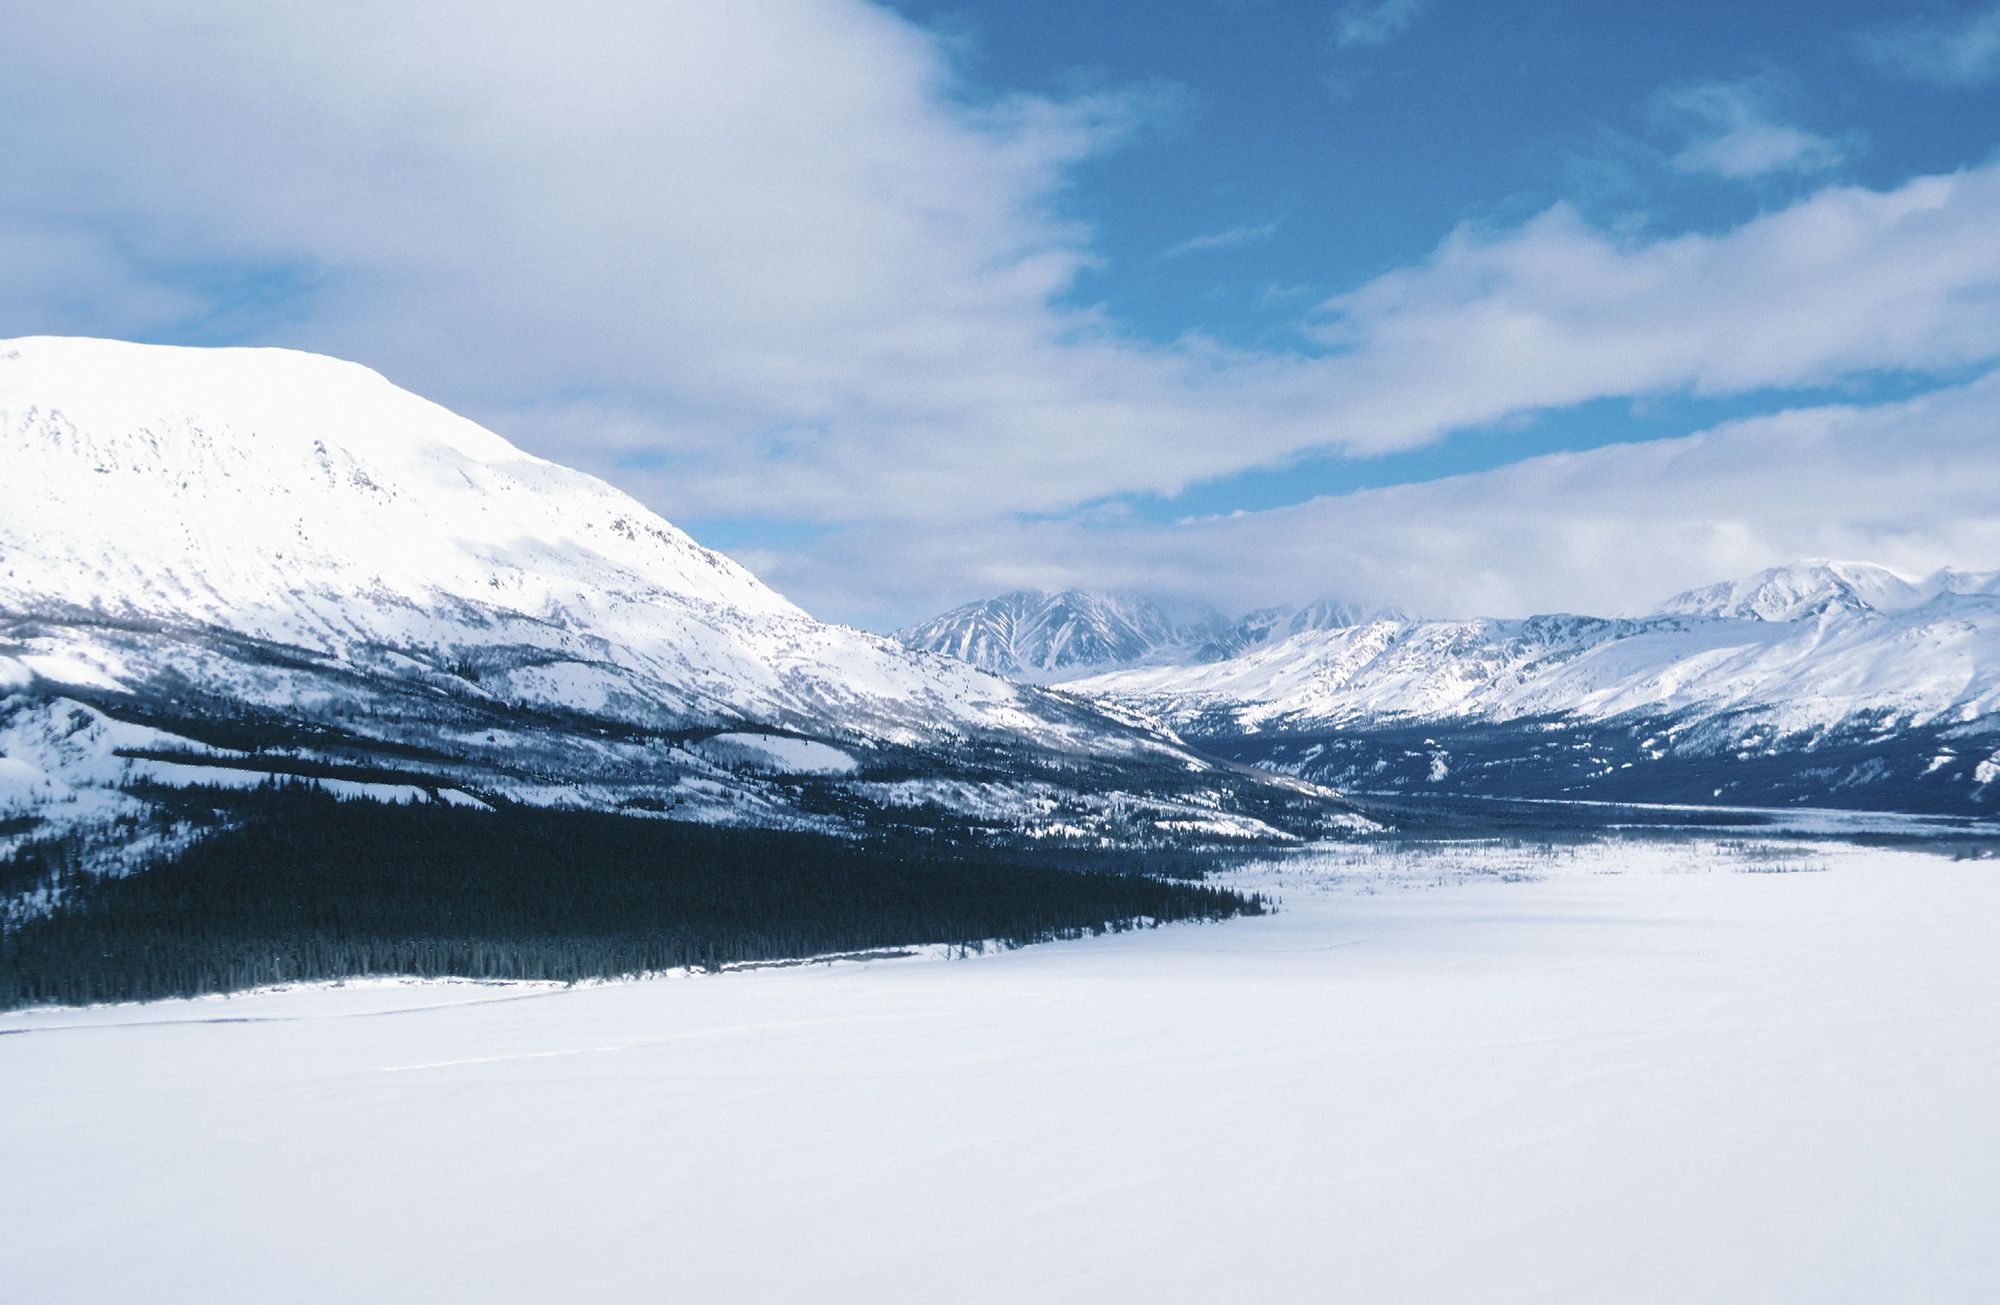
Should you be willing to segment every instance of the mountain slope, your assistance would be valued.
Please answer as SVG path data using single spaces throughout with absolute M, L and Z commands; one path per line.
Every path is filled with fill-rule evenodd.
M 527 455 L 496 436 L 349 363 L 281 350 L 203 350 L 46 338 L 0 342 L 0 741 L 0 813 L 50 816 L 142 783 L 203 778 L 242 783 L 273 772 L 498 801 L 666 812 L 696 819 L 838 827 L 941 811 L 1016 832 L 1130 839 L 1202 819 L 1256 838 L 1276 835 L 1258 812 L 1324 800 L 1209 765 L 1167 737 L 1080 703 L 809 617 L 746 572 L 595 479 Z
M 1285 639 L 1213 665 L 1132 669 L 1075 680 L 1069 686 L 1151 715 L 1212 749 L 1330 782 L 1411 784 L 1541 795 L 1849 802 L 1990 810 L 2000 805 L 2000 600 L 1991 577 L 1952 572 L 1915 582 L 1862 564 L 1805 563 L 1679 596 L 1657 615 L 1627 619 L 1560 616 L 1451 622 L 1383 621 Z M 1486 757 L 1473 772 L 1444 754 L 1454 749 Z

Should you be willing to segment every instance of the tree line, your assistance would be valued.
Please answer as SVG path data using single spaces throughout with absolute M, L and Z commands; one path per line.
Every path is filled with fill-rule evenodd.
M 934 839 L 855 840 L 820 834 L 718 827 L 633 816 L 526 808 L 480 811 L 438 804 L 337 800 L 312 785 L 274 783 L 251 790 L 207 790 L 200 800 L 217 824 L 191 844 L 127 875 L 94 876 L 56 843 L 24 851 L 59 881 L 61 907 L 0 931 L 0 1006 L 193 996 L 275 983 L 380 975 L 570 981 L 927 943 L 1025 944 L 1154 922 L 1217 919 L 1264 910 L 1263 899 L 1200 883 L 1136 873 L 1133 866 L 1089 873 L 1037 862 L 1030 852 L 986 853 Z M 32 867 L 16 864 L 8 877 L 18 885 Z

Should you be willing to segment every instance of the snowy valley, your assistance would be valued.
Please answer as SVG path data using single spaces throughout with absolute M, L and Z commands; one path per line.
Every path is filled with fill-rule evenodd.
M 1244 869 L 1234 883 L 1282 899 L 1277 915 L 953 959 L 925 955 L 583 986 L 365 982 L 147 1005 L 0 1013 L 0 1151 L 26 1180 L 0 1184 L 0 1244 L 20 1298 L 154 1301 L 545 1300 L 591 1294 L 768 1302 L 1364 1300 L 1592 1303 L 1988 1301 L 2000 1290 L 1989 1226 L 2000 1145 L 1990 1102 L 2000 1075 L 2000 1000 L 1990 941 L 2000 890 L 1992 860 L 1712 833 L 1678 842 L 1363 844 L 1313 850 Z M 317 1194 L 309 1207 L 270 1195 L 304 1184 Z
M 1366 1299 L 1979 1299 L 1996 1288 L 1981 1226 L 1996 1146 L 1985 1107 L 2000 1061 L 1990 947 L 2000 589 L 1993 577 L 1812 563 L 1685 595 L 1650 616 L 1433 623 L 1320 603 L 1233 619 L 1080 593 L 1007 595 L 890 639 L 820 622 L 605 484 L 538 459 L 357 367 L 307 354 L 25 339 L 0 346 L 0 434 L 10 470 L 0 522 L 0 997 L 1 1153 L 33 1180 L 0 1195 L 7 1282 L 34 1299 L 353 1299 L 547 1299 L 577 1292 L 893 1300 L 950 1292 L 967 1300 L 1318 1298 L 1332 1285 Z M 305 1180 L 325 1198 L 313 1218 L 267 1195 Z M 1894 1219 L 1923 1223 L 1928 1253 L 1913 1270 Z M 167 1204 L 133 1169 L 194 1185 Z

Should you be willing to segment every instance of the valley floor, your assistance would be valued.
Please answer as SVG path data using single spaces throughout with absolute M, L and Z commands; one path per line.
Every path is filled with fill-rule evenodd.
M 46 1302 L 733 1300 L 740 1301 L 1974 1302 L 2000 1299 L 1991 1220 L 2000 1195 L 2000 863 L 1830 845 L 1804 851 L 1749 841 L 1355 850 L 1308 856 L 1242 878 L 1284 900 L 1278 916 L 1126 934 L 951 962 L 923 958 L 571 987 L 373 983 L 203 1000 L 0 1015 L 0 1300 Z

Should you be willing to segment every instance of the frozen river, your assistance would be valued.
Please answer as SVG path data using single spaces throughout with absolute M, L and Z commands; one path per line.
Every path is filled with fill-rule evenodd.
M 1956 1302 L 2000 1301 L 2000 864 L 1829 845 L 1804 853 L 1713 841 L 1608 843 L 1544 855 L 1503 848 L 1345 851 L 1246 876 L 1284 900 L 1277 916 L 1125 934 L 998 955 L 817 966 L 562 989 L 380 983 L 196 1001 L 0 1015 L 0 1299 L 23 1302 L 758 1301 Z

